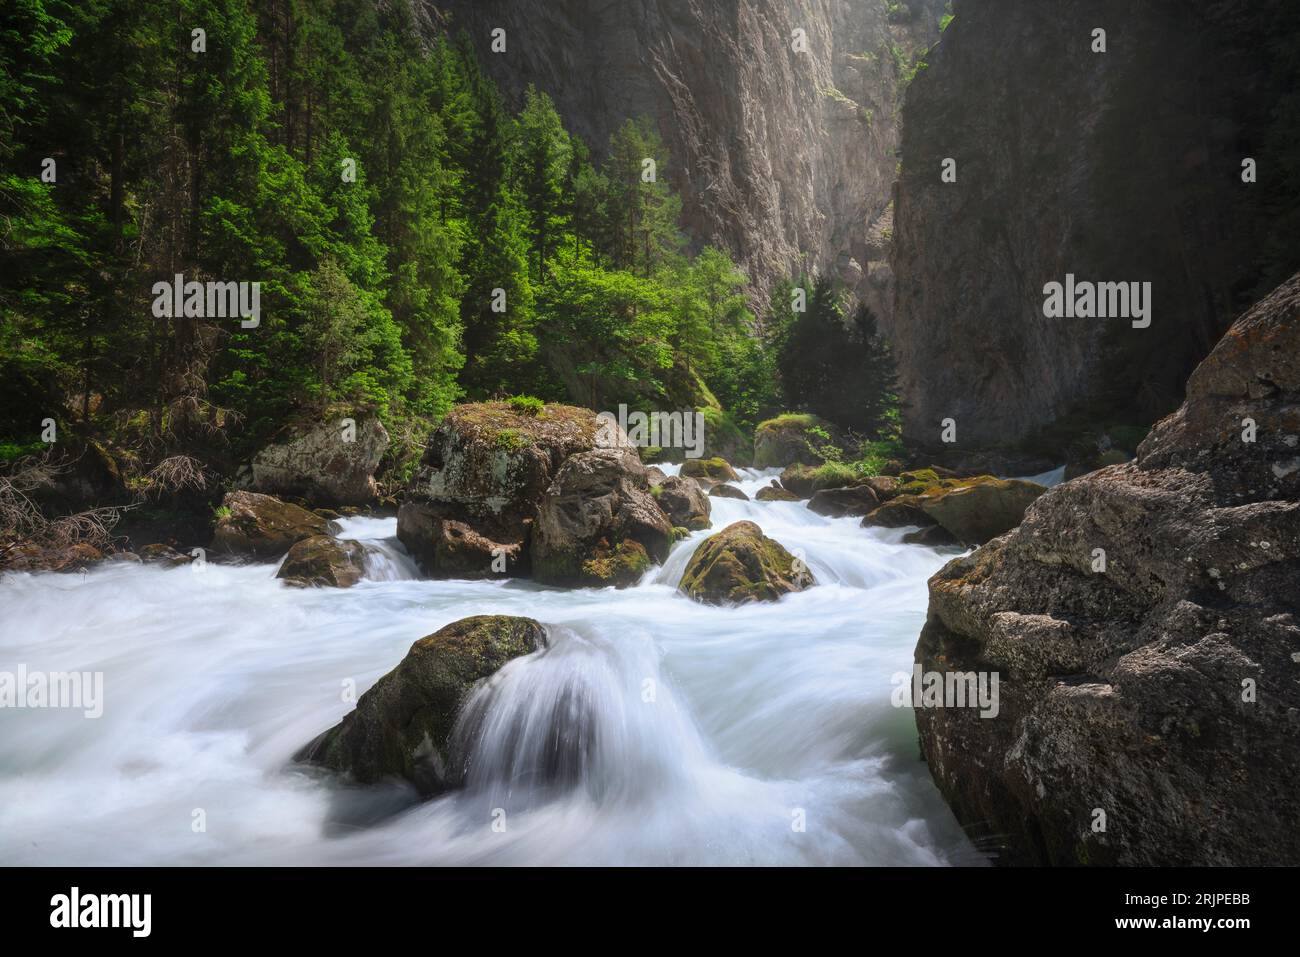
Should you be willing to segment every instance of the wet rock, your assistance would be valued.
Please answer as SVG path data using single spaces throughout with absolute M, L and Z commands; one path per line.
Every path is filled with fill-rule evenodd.
M 287 584 L 301 587 L 322 586 L 346 588 L 363 579 L 365 568 L 365 548 L 359 541 L 336 539 L 326 535 L 318 535 L 297 542 L 289 551 L 276 576 Z
M 915 713 L 924 754 L 939 788 L 970 833 L 1014 863 L 1129 865 L 1279 865 L 1300 860 L 1300 794 L 1294 786 L 1300 759 L 1300 691 L 1295 654 L 1300 642 L 1300 276 L 1296 276 L 1240 318 L 1188 380 L 1184 406 L 1158 423 L 1130 463 L 1106 467 L 1051 489 L 1036 500 L 1017 529 L 952 562 L 931 579 L 929 615 L 915 653 L 923 670 L 998 672 L 999 716 L 984 720 L 971 708 L 918 708 Z M 1255 423 L 1255 442 L 1242 441 L 1245 419 Z M 1107 815 L 1105 831 L 1092 828 L 1098 808 Z
M 711 604 L 736 604 L 754 601 L 773 601 L 790 592 L 799 591 L 816 584 L 811 572 L 794 558 L 780 543 L 764 535 L 760 527 L 753 522 L 741 521 L 728 526 L 702 543 L 692 557 L 683 575 L 678 589 L 695 600 Z
M 713 497 L 727 498 L 748 501 L 749 497 L 743 490 L 735 486 L 725 483 L 721 483 L 710 488 L 708 494 Z
M 85 542 L 77 542 L 65 546 L 47 547 L 29 544 L 13 547 L 3 554 L 3 563 L 0 567 L 5 571 L 80 571 L 103 562 L 106 556 L 100 549 Z
M 142 561 L 146 564 L 158 564 L 170 566 L 177 566 L 189 564 L 194 560 L 190 554 L 184 554 L 163 543 L 153 543 L 141 547 L 138 553 Z
M 530 618 L 485 615 L 461 619 L 414 643 L 400 663 L 360 697 L 354 711 L 295 754 L 295 760 L 317 764 L 344 773 L 360 784 L 372 784 L 391 776 L 410 781 L 423 795 L 437 794 L 461 784 L 465 761 L 452 737 L 459 713 L 474 688 L 510 661 L 546 647 L 545 629 Z
M 940 547 L 958 545 L 957 539 L 943 527 L 938 525 L 932 525 L 913 532 L 909 532 L 903 536 L 902 541 L 907 544 L 913 544 L 931 547 Z
M 672 525 L 694 531 L 710 527 L 712 523 L 710 518 L 711 506 L 705 493 L 694 479 L 677 476 L 665 478 L 662 483 L 650 485 L 651 491 L 660 507 L 667 515 Z
M 879 501 L 873 490 L 865 485 L 851 487 L 820 490 L 813 494 L 808 506 L 815 513 L 831 517 L 853 516 L 858 517 L 865 516 L 879 507 Z
M 971 545 L 981 544 L 1019 525 L 1028 507 L 1046 491 L 1045 487 L 1021 480 L 1004 480 L 986 476 L 959 481 L 955 486 L 938 488 L 915 497 L 917 505 L 936 523 L 942 526 L 959 541 Z
M 213 553 L 255 558 L 265 560 L 277 558 L 287 552 L 293 544 L 308 537 L 327 534 L 327 520 L 301 507 L 283 502 L 269 495 L 238 490 L 226 494 L 219 509 L 211 547 Z
M 343 411 L 323 415 L 320 419 L 295 422 L 284 429 L 254 457 L 247 485 L 248 490 L 284 497 L 300 498 L 317 505 L 328 506 L 363 505 L 375 501 L 379 493 L 374 474 L 389 444 L 389 436 L 375 415 Z M 345 426 L 344 419 L 352 420 L 352 428 Z
M 912 495 L 898 495 L 882 504 L 866 516 L 860 524 L 864 527 L 878 527 L 895 528 L 909 526 L 927 527 L 936 523 L 920 506 L 919 497 Z
M 569 586 L 634 585 L 651 562 L 662 563 L 673 540 L 672 524 L 651 493 L 647 473 L 634 451 L 617 448 L 602 448 L 569 456 L 558 471 L 540 504 L 530 546 L 534 580 L 548 584 Z
M 796 502 L 801 501 L 799 496 L 785 489 L 775 485 L 770 485 L 759 489 L 753 498 L 758 501 L 773 501 Z
M 721 458 L 715 458 L 686 459 L 683 463 L 679 474 L 684 477 L 699 479 L 709 479 L 715 481 L 737 481 L 739 477 L 729 463 Z

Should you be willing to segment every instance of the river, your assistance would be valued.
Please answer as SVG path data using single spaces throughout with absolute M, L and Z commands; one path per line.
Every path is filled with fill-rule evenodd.
M 395 519 L 344 519 L 340 536 L 368 543 L 368 579 L 349 589 L 295 589 L 274 580 L 275 564 L 167 568 L 121 563 L 76 574 L 9 574 L 0 579 L 0 670 L 103 672 L 103 716 L 59 709 L 0 709 L 0 864 L 94 865 L 357 864 L 951 865 L 984 863 L 934 789 L 918 751 L 912 713 L 891 704 L 894 674 L 908 671 L 926 609 L 926 579 L 957 551 L 903 545 L 903 530 L 860 528 L 859 519 L 819 517 L 803 504 L 712 499 L 714 530 L 747 518 L 803 558 L 820 584 L 775 603 L 722 608 L 700 605 L 674 588 L 706 530 L 676 544 L 666 564 L 629 589 L 547 589 L 525 582 L 422 581 L 395 538 Z M 401 785 L 359 789 L 291 763 L 291 753 L 352 709 L 345 689 L 362 692 L 400 660 L 413 641 L 456 619 L 485 612 L 532 616 L 548 626 L 550 648 L 507 665 L 468 705 L 484 722 L 465 789 L 422 803 Z M 777 473 L 747 470 L 739 484 L 751 495 Z

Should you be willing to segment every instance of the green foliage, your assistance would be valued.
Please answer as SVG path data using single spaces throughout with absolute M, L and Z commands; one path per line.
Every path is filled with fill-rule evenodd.
M 509 397 L 507 401 L 515 411 L 521 414 L 536 417 L 544 407 L 544 401 L 528 394 Z
M 748 279 L 723 250 L 708 247 L 691 257 L 678 227 L 681 204 L 668 183 L 672 161 L 651 120 L 631 117 L 613 133 L 596 162 L 590 146 L 568 132 L 547 94 L 530 86 L 514 111 L 479 65 L 467 38 L 421 38 L 410 1 L 298 0 L 262 5 L 233 0 L 13 0 L 0 47 L 0 438 L 31 442 L 43 417 L 113 429 L 156 451 L 213 442 L 222 458 L 246 456 L 289 417 L 339 404 L 376 410 L 395 439 L 386 463 L 392 475 L 410 472 L 421 435 L 459 399 L 506 396 L 526 415 L 548 400 L 648 408 L 714 408 L 745 428 L 779 408 L 775 358 L 747 304 Z M 153 316 L 153 284 L 179 274 L 187 280 L 260 282 L 260 323 L 248 329 L 232 318 Z M 206 52 L 192 52 L 191 24 L 206 28 Z M 41 182 L 41 162 L 56 158 L 57 181 Z
M 806 309 L 798 313 L 791 304 L 790 292 L 796 284 L 783 283 L 774 291 L 767 321 L 767 340 L 775 356 L 786 408 L 805 409 L 841 427 L 869 437 L 878 437 L 890 427 L 890 409 L 897 404 L 894 367 L 887 343 L 877 330 L 874 315 L 862 304 L 848 317 L 844 317 L 841 292 L 833 281 L 824 277 L 800 281 L 799 287 L 807 290 Z

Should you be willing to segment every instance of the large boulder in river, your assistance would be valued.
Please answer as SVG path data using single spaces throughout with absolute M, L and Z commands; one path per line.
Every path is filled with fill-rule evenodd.
M 665 477 L 659 484 L 651 484 L 650 488 L 660 507 L 666 514 L 674 527 L 682 527 L 693 531 L 711 527 L 711 506 L 708 498 L 695 480 L 678 476 Z
M 866 515 L 861 523 L 862 527 L 875 527 L 896 528 L 910 526 L 927 527 L 935 524 L 934 520 L 920 507 L 919 497 L 911 495 L 898 495 L 886 501 Z
M 563 462 L 574 453 L 595 449 L 600 423 L 592 410 L 549 404 L 538 410 L 506 402 L 468 403 L 454 407 L 431 436 L 418 471 L 406 489 L 398 514 L 397 536 L 427 574 L 437 577 L 489 577 L 500 574 L 498 557 L 505 559 L 505 575 L 527 575 L 530 536 L 542 499 Z
M 973 545 L 983 543 L 1019 525 L 1029 505 L 1046 491 L 1045 487 L 1028 481 L 982 476 L 974 479 L 957 480 L 959 484 L 930 491 L 916 497 L 921 510 L 960 542 Z
M 651 492 L 647 470 L 633 450 L 625 448 L 601 448 L 572 455 L 562 464 L 539 507 L 531 543 L 533 578 L 541 583 L 570 586 L 629 585 L 636 582 L 652 562 L 663 562 L 673 540 L 673 526 Z
M 899 488 L 907 491 L 893 496 L 868 513 L 862 522 L 864 526 L 892 527 L 917 526 L 923 529 L 936 525 L 944 529 L 952 540 L 970 545 L 981 544 L 1017 526 L 1021 521 L 1029 505 L 1047 490 L 1043 486 L 1021 480 L 1005 480 L 990 476 L 957 479 L 937 477 L 928 470 L 929 478 L 916 478 L 917 473 L 904 473 Z
M 415 642 L 401 662 L 361 696 L 354 711 L 299 751 L 294 760 L 313 763 L 347 774 L 356 782 L 370 784 L 391 776 L 410 780 L 422 794 L 431 795 L 460 785 L 464 770 L 464 755 L 459 753 L 453 735 L 461 708 L 478 683 L 490 677 L 509 661 L 541 649 L 546 645 L 545 629 L 530 618 L 485 615 L 461 619 Z
M 276 576 L 290 585 L 303 587 L 312 586 L 349 587 L 362 579 L 365 569 L 365 548 L 359 541 L 336 539 L 327 535 L 318 535 L 296 542 L 286 556 Z
M 808 506 L 811 511 L 829 517 L 864 516 L 873 511 L 879 506 L 879 501 L 875 493 L 869 486 L 862 485 L 850 487 L 825 489 L 814 492 Z
M 684 477 L 717 481 L 737 481 L 739 477 L 730 464 L 725 460 L 719 457 L 707 458 L 687 459 L 683 461 L 679 474 Z
M 794 502 L 800 501 L 800 497 L 791 491 L 774 484 L 758 489 L 754 497 L 758 501 L 771 501 Z
M 318 505 L 340 506 L 368 504 L 376 499 L 378 492 L 374 474 L 389 444 L 389 435 L 374 414 L 340 412 L 314 420 L 299 421 L 288 426 L 253 458 L 247 486 L 250 490 L 274 495 L 301 498 Z
M 736 604 L 754 601 L 773 601 L 788 593 L 802 590 L 816 583 L 810 571 L 778 542 L 764 535 L 756 523 L 740 520 L 704 541 L 695 552 L 683 575 L 679 589 L 693 599 L 710 604 Z
M 1189 378 L 1184 406 L 1157 424 L 1132 463 L 1107 467 L 1051 489 L 1036 500 L 1017 529 L 950 563 L 931 579 L 929 616 L 916 649 L 916 661 L 925 672 L 996 672 L 1000 677 L 998 715 L 988 719 L 972 708 L 916 708 L 921 744 L 935 781 L 970 833 L 1001 848 L 1006 861 L 1041 864 L 1166 865 L 1279 865 L 1300 861 L 1300 679 L 1300 275 L 1242 316 Z
M 277 558 L 289 550 L 295 543 L 309 537 L 328 534 L 328 524 L 325 519 L 307 510 L 265 494 L 236 490 L 226 494 L 218 510 L 211 548 L 216 553 L 267 560 Z
M 838 463 L 824 463 L 818 466 L 809 466 L 796 463 L 785 468 L 780 477 L 780 485 L 802 499 L 810 498 L 821 490 L 844 488 L 861 484 L 865 481 L 849 467 Z

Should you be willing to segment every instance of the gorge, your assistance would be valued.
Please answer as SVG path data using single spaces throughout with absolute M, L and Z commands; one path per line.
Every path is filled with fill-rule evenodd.
M 1271 865 L 1298 863 L 1296 769 L 1300 760 L 1300 296 L 1300 8 L 1283 0 L 1059 0 L 635 0 L 314 0 L 189 5 L 208 30 L 203 52 L 149 0 L 117 9 L 30 0 L 27 29 L 0 34 L 22 120 L 0 149 L 0 690 L 25 675 L 81 675 L 96 696 L 82 711 L 1 694 L 0 865 Z M 30 175 L 53 155 L 59 180 Z

